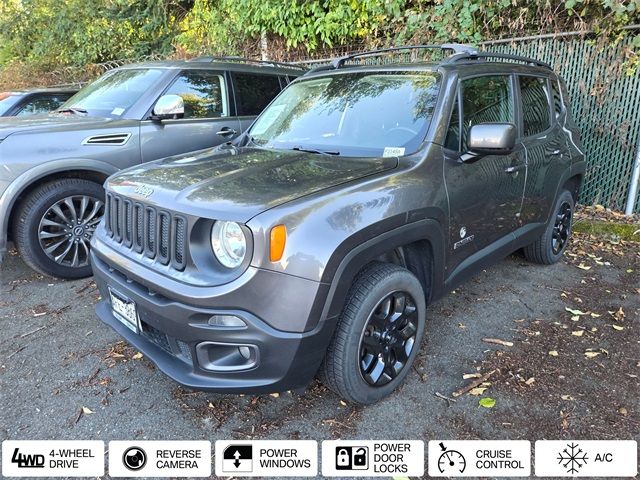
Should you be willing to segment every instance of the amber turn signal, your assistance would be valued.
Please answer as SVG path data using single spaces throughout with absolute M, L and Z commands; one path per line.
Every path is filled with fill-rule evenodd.
M 277 262 L 281 260 L 285 247 L 287 234 L 285 225 L 278 225 L 271 228 L 270 239 L 270 258 L 271 262 Z

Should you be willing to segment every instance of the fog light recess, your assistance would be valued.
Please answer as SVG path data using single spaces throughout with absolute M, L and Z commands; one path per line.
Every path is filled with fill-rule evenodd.
M 259 351 L 257 346 L 253 345 L 248 345 L 228 344 L 213 342 L 201 342 L 196 347 L 197 359 L 200 367 L 205 370 L 212 371 L 224 372 L 246 370 L 254 367 L 258 362 L 258 357 Z

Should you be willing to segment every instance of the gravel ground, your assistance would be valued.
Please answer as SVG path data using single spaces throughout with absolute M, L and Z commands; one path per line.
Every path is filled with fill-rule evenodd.
M 377 405 L 357 409 L 315 382 L 304 395 L 283 392 L 278 395 L 250 396 L 224 396 L 184 390 L 171 381 L 94 316 L 93 306 L 99 295 L 91 279 L 69 282 L 44 277 L 31 272 L 13 251 L 0 269 L 0 440 L 11 439 L 210 439 L 331 439 L 335 438 L 458 439 L 638 439 L 640 430 L 638 391 L 640 370 L 640 251 L 639 244 L 604 241 L 580 235 L 563 262 L 549 267 L 532 265 L 516 254 L 485 271 L 429 308 L 427 334 L 413 372 L 401 389 Z M 436 392 L 449 398 L 475 380 L 464 374 L 485 374 L 493 372 L 479 388 L 458 396 L 453 403 L 439 397 Z M 497 400 L 493 408 L 479 407 L 479 399 L 487 396 Z M 509 342 L 503 345 L 485 342 L 487 338 Z

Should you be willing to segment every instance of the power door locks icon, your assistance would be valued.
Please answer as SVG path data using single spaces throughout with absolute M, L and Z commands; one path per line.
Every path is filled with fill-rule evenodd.
M 368 470 L 368 447 L 362 446 L 336 446 L 336 470 Z

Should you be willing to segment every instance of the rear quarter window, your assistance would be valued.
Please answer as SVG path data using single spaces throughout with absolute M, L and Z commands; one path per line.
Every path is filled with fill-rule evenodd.
M 528 76 L 518 76 L 522 105 L 523 136 L 527 137 L 541 133 L 550 128 L 551 124 L 551 117 L 549 99 L 549 85 L 547 79 L 542 77 Z

